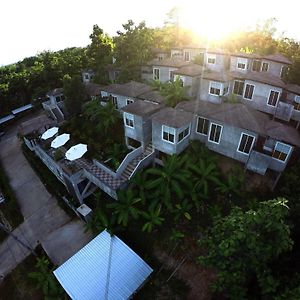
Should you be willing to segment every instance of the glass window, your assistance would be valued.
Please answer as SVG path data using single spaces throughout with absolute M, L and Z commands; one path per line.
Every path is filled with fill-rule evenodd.
M 247 154 L 249 154 L 253 145 L 255 137 L 244 133 L 242 133 L 241 136 L 238 148 L 238 151 Z
M 169 79 L 170 81 L 174 81 L 174 71 L 169 71 Z
M 162 128 L 162 139 L 169 142 L 174 143 L 175 143 L 175 130 L 174 128 L 163 125 Z
M 217 82 L 210 82 L 210 85 L 209 94 L 214 95 L 221 95 L 222 85 L 221 83 Z
M 267 72 L 269 68 L 269 63 L 265 62 L 263 62 L 262 65 L 262 72 Z
M 242 96 L 243 94 L 244 86 L 244 82 L 242 81 L 234 81 L 234 85 L 233 92 L 234 94 Z
M 294 104 L 294 109 L 300 111 L 300 96 L 296 95 L 294 101 L 293 106 Z
M 134 115 L 128 113 L 124 113 L 124 121 L 126 126 L 129 127 L 134 128 Z
M 113 96 L 111 96 L 112 102 L 115 108 L 117 109 L 118 108 L 117 97 Z
M 182 141 L 183 139 L 189 135 L 190 131 L 190 126 L 188 126 L 188 127 L 182 130 L 178 135 L 178 142 Z
M 189 60 L 190 62 L 190 52 L 186 52 L 188 51 L 184 52 L 184 60 L 188 62 Z
M 260 72 L 261 70 L 261 63 L 262 65 L 261 61 L 257 60 L 253 60 L 252 69 L 254 71 Z
M 292 148 L 292 147 L 286 144 L 279 142 L 277 142 L 274 149 L 272 156 L 277 159 L 282 161 L 285 162 Z
M 209 120 L 205 118 L 199 117 L 198 118 L 197 128 L 196 131 L 201 134 L 206 135 L 208 134 L 209 124 Z
M 244 93 L 244 97 L 245 99 L 252 100 L 254 88 L 254 85 L 248 84 L 246 84 L 245 92 Z
M 153 71 L 153 79 L 155 80 L 159 80 L 160 78 L 160 70 L 156 68 L 154 68 Z
M 212 55 L 211 54 L 207 55 L 207 63 L 210 64 L 215 64 L 216 62 L 216 55 Z
M 272 106 L 276 106 L 277 104 L 278 98 L 279 100 L 279 93 L 280 92 L 271 90 L 270 93 L 269 98 L 267 104 L 268 102 L 268 105 Z
M 240 69 L 245 70 L 247 67 L 247 61 L 248 63 L 247 59 L 243 58 L 237 58 L 237 68 Z
M 222 126 L 214 123 L 211 123 L 209 137 L 209 141 L 219 144 L 220 142 L 222 130 Z

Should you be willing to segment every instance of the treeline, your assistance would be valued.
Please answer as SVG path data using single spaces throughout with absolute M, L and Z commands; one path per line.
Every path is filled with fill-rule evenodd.
M 120 72 L 118 79 L 121 82 L 140 79 L 140 67 L 153 57 L 153 49 L 157 48 L 169 51 L 172 47 L 193 44 L 207 45 L 207 41 L 191 32 L 179 27 L 171 13 L 166 21 L 164 26 L 160 28 L 150 28 L 143 22 L 136 24 L 131 20 L 122 25 L 122 30 L 118 31 L 116 37 L 109 37 L 98 25 L 94 25 L 90 38 L 90 44 L 84 48 L 69 48 L 55 52 L 45 51 L 35 56 L 26 58 L 20 62 L 6 66 L 0 68 L 0 115 L 4 115 L 12 109 L 44 96 L 47 91 L 54 88 L 63 86 L 63 79 L 66 74 L 72 77 L 80 74 L 83 69 L 92 69 L 96 72 L 94 81 L 103 84 L 108 83 L 108 77 L 107 68 L 115 57 L 114 67 L 118 68 Z M 210 47 L 220 47 L 230 51 L 247 51 L 256 53 L 269 54 L 279 52 L 288 57 L 293 63 L 286 79 L 292 83 L 300 84 L 300 44 L 294 40 L 285 37 L 275 38 L 276 30 L 274 19 L 270 19 L 259 25 L 252 31 L 235 33 L 222 42 L 210 43 Z

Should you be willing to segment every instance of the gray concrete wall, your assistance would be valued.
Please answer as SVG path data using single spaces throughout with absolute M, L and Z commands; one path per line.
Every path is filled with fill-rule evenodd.
M 281 77 L 281 73 L 282 67 L 285 65 L 277 62 L 267 60 L 263 60 L 268 63 L 269 63 L 269 68 L 267 73 L 278 77 L 280 78 Z
M 225 56 L 227 55 L 209 53 L 205 53 L 204 58 L 204 64 L 206 68 L 210 70 L 219 72 L 223 71 L 227 69 L 227 65 L 229 65 L 229 57 Z M 215 64 L 209 64 L 207 61 L 208 56 L 210 56 L 211 55 L 215 55 L 216 57 L 216 59 Z
M 237 68 L 238 57 L 232 56 L 230 58 L 230 71 L 235 71 L 240 72 L 244 74 L 247 73 L 251 66 L 250 59 L 245 58 L 247 61 L 247 65 L 245 70 Z
M 221 103 L 221 97 L 216 95 L 211 95 L 209 94 L 210 80 L 204 79 L 203 78 L 200 82 L 200 85 L 197 99 L 207 101 L 215 103 Z
M 188 48 L 184 48 L 183 51 L 183 60 L 184 58 L 184 54 L 185 52 L 189 52 L 190 54 L 190 61 L 194 60 L 193 59 L 201 54 L 204 54 L 204 50 L 202 49 Z
M 182 152 L 189 144 L 189 140 L 190 136 L 188 136 L 180 142 L 178 143 L 175 142 L 174 144 L 169 142 L 162 139 L 162 124 L 157 123 L 153 122 L 152 125 L 152 143 L 154 148 L 160 151 L 170 155 L 174 154 L 178 154 Z M 181 130 L 181 129 L 176 129 L 175 134 L 176 137 Z
M 170 81 L 170 71 L 174 71 L 178 69 L 177 68 L 161 66 L 153 66 L 153 74 L 152 76 L 154 76 L 154 69 L 159 69 L 160 71 L 160 82 L 166 82 Z M 153 78 L 155 77 L 151 77 Z
M 125 121 L 124 123 L 124 127 L 125 135 L 126 136 L 133 139 L 138 141 L 143 142 L 144 138 L 143 129 L 143 118 L 136 115 L 132 115 L 134 116 L 134 128 L 129 127 L 125 125 Z
M 208 140 L 208 135 L 200 134 L 196 132 L 197 121 L 197 117 L 193 118 L 192 130 L 192 134 L 191 138 L 195 140 L 199 140 L 205 144 L 210 150 L 214 151 L 223 155 L 237 160 L 244 163 L 248 160 L 248 155 L 241 153 L 237 151 L 241 135 L 243 133 L 255 136 L 256 141 L 257 134 L 253 132 L 243 129 L 230 126 L 222 123 L 218 121 L 210 120 L 214 123 L 223 126 L 220 142 L 219 144 L 214 143 Z

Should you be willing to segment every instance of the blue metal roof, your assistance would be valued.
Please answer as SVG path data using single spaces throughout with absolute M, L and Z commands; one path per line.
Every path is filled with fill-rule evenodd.
M 11 114 L 9 115 L 8 115 L 4 117 L 0 118 L 0 124 L 2 124 L 16 117 L 12 114 Z
M 17 114 L 26 110 L 33 108 L 33 105 L 31 104 L 29 104 L 18 108 L 14 110 L 12 110 L 12 114 L 16 115 Z
M 131 249 L 122 241 L 117 236 L 112 236 L 105 230 L 53 272 L 60 283 L 72 299 L 77 300 L 95 300 L 108 299 L 112 300 L 127 299 L 137 290 L 153 270 Z

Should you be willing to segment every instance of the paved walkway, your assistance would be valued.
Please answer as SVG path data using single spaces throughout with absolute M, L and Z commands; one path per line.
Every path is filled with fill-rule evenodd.
M 91 240 L 91 235 L 84 232 L 84 223 L 77 219 L 74 221 L 58 206 L 57 201 L 53 196 L 49 194 L 26 160 L 21 150 L 21 143 L 16 136 L 16 125 L 0 142 L 0 158 L 9 178 L 11 186 L 15 192 L 18 201 L 25 221 L 11 233 L 16 237 L 34 249 L 40 242 L 44 249 L 55 264 L 59 265 L 70 257 Z M 17 241 L 10 235 L 0 246 L 0 278 L 5 276 L 9 273 L 25 258 L 30 254 L 30 250 Z

